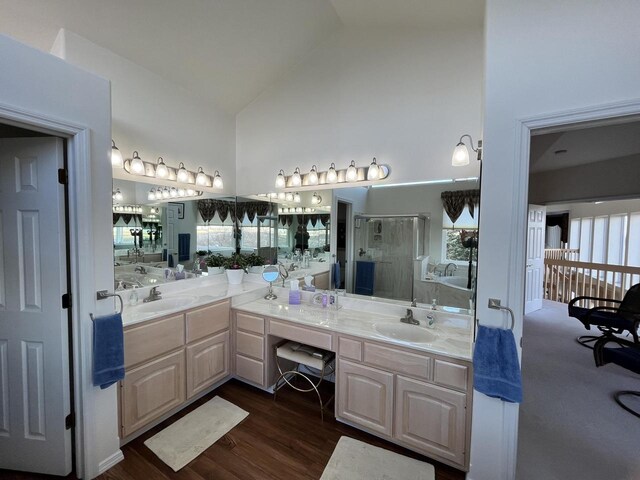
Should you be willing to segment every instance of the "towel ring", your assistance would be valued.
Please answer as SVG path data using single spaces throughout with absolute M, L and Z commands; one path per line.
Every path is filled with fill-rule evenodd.
M 109 294 L 107 290 L 101 290 L 96 292 L 96 296 L 97 300 L 103 300 L 112 297 L 117 297 L 120 303 L 120 309 L 117 313 L 121 314 L 123 313 L 124 305 L 122 297 L 119 294 L 115 293 L 110 293 Z M 94 318 L 94 317 L 92 313 L 90 313 L 90 317 L 93 322 Z
M 505 310 L 509 312 L 511 317 L 511 323 L 510 330 L 514 331 L 513 330 L 515 325 L 515 316 L 513 310 L 508 307 L 504 306 L 500 306 L 499 309 L 505 311 Z

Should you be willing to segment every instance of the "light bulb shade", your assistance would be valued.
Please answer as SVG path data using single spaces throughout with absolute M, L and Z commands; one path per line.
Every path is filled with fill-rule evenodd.
M 179 168 L 177 174 L 177 181 L 185 183 L 188 181 L 189 174 L 184 165 L 182 162 L 179 164 Z
M 318 183 L 318 178 L 317 169 L 316 165 L 313 165 L 307 178 L 308 180 L 308 184 L 311 185 L 317 185 Z
M 460 141 L 455 148 L 453 152 L 452 159 L 452 166 L 464 166 L 469 164 L 469 152 L 466 145 Z
M 326 178 L 327 182 L 330 183 L 336 183 L 338 178 L 334 163 L 331 163 L 331 165 L 327 173 Z
M 184 188 L 179 187 L 177 190 L 178 197 L 185 197 L 186 193 Z
M 175 187 L 171 187 L 170 192 L 169 190 L 170 197 L 174 198 L 177 197 L 177 191 Z
M 353 182 L 357 180 L 357 170 L 355 166 L 355 161 L 352 160 L 351 163 L 347 169 L 345 179 L 349 182 Z
M 166 186 L 162 191 L 162 198 L 166 199 L 170 197 L 170 193 L 168 188 Z
M 278 195 L 278 199 L 283 200 L 285 200 L 286 196 L 285 192 L 279 192 Z
M 203 167 L 199 167 L 198 172 L 196 176 L 196 185 L 205 186 L 206 186 L 207 182 L 207 176 L 204 172 L 202 168 Z
M 315 205 L 319 205 L 321 203 L 322 199 L 315 191 L 311 199 L 311 203 Z
M 275 185 L 276 188 L 284 188 L 286 184 L 286 180 L 285 178 L 284 171 L 281 169 L 276 178 Z
M 155 189 L 151 189 L 148 194 L 148 200 L 150 200 L 152 201 L 156 199 L 156 196 Z
M 139 175 L 144 174 L 145 170 L 145 168 L 144 164 L 137 151 L 133 151 L 133 157 L 131 160 L 131 169 L 134 174 L 138 174 Z
M 115 167 L 122 168 L 124 164 L 124 160 L 122 155 L 120 151 L 115 144 L 115 143 L 112 139 L 111 161 L 112 166 Z
M 186 194 L 189 196 L 194 196 L 196 192 L 195 191 L 195 190 L 189 187 L 188 189 L 187 187 Z
M 291 201 L 289 202 L 293 201 L 293 197 L 294 198 L 292 193 L 288 192 L 287 192 L 285 196 L 286 201 Z
M 213 184 L 214 187 L 221 189 L 223 188 L 223 181 L 219 172 L 216 170 L 214 175 Z
M 293 201 L 296 203 L 301 203 L 301 198 L 300 194 L 296 192 L 293 197 Z
M 376 158 L 374 157 L 371 164 L 370 165 L 367 174 L 367 179 L 370 180 L 377 180 L 379 177 L 379 168 L 376 161 Z
M 156 177 L 159 178 L 167 178 L 169 174 L 168 168 L 167 167 L 164 162 L 162 157 L 158 157 L 158 162 L 156 168 Z
M 296 187 L 301 185 L 302 182 L 299 168 L 297 166 L 291 178 L 292 186 Z

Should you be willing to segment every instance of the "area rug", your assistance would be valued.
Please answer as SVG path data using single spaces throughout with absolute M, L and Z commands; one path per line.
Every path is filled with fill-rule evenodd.
M 356 440 L 342 435 L 322 475 L 320 480 L 435 480 L 435 470 L 432 465 L 377 447 Z
M 189 463 L 244 419 L 249 413 L 220 397 L 216 397 L 180 419 L 144 442 L 147 447 L 176 472 Z

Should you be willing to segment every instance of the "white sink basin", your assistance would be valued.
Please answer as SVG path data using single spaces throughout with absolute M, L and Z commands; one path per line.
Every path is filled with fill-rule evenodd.
M 423 327 L 401 323 L 395 324 L 375 324 L 374 329 L 381 335 L 388 338 L 398 340 L 414 343 L 430 343 L 434 341 L 437 336 L 434 332 L 427 330 Z
M 135 307 L 135 311 L 145 313 L 155 313 L 172 310 L 188 306 L 196 302 L 198 298 L 197 296 L 189 295 L 184 295 L 180 296 L 174 296 L 146 303 L 142 303 Z

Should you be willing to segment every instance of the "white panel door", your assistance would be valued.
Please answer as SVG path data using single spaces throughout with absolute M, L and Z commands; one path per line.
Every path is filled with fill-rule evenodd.
M 67 312 L 61 305 L 61 297 L 66 291 L 66 261 L 64 199 L 63 186 L 58 183 L 58 169 L 63 166 L 63 142 L 56 138 L 23 138 L 19 139 L 0 139 L 0 271 L 0 468 L 61 475 L 68 475 L 71 470 L 71 431 L 65 428 L 65 418 L 70 412 L 69 363 Z
M 527 236 L 525 294 L 525 314 L 538 310 L 542 308 L 544 273 L 544 253 L 546 222 L 546 206 L 529 205 L 528 215 Z

